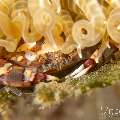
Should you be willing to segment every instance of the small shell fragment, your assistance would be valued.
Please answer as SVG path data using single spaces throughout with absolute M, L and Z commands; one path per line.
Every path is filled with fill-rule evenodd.
M 26 51 L 25 58 L 31 62 L 36 60 L 37 58 L 37 54 L 31 51 L 27 52 Z

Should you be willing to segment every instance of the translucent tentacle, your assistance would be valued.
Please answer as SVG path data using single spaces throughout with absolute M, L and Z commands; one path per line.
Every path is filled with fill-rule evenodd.
M 64 54 L 68 54 L 73 51 L 76 47 L 76 45 L 71 35 L 69 35 L 66 39 L 65 43 L 62 45 L 61 50 Z
M 1 11 L 6 14 L 8 14 L 6 15 L 10 14 L 10 10 L 12 5 L 15 1 L 16 0 L 0 0 L 0 11 Z
M 85 20 L 81 20 L 77 21 L 74 25 L 72 29 L 72 34 L 73 38 L 79 46 L 79 43 L 82 48 L 80 49 L 87 47 L 93 46 L 99 42 L 99 38 L 98 40 L 94 30 L 94 26 L 92 24 L 91 25 L 89 21 Z
M 0 27 L 3 32 L 7 37 L 12 39 L 13 38 L 18 38 L 19 34 L 19 31 L 17 27 L 14 23 L 13 21 L 12 23 L 12 21 L 7 15 L 0 11 Z
M 106 0 L 106 1 L 111 7 L 115 8 L 116 7 L 120 7 L 120 0 Z
M 61 47 L 61 51 L 66 54 L 70 53 L 71 52 L 75 49 L 76 45 L 75 47 L 75 43 L 72 37 L 72 29 L 74 22 L 72 19 L 72 18 L 69 13 L 68 11 L 64 10 L 62 10 L 61 13 L 61 22 L 63 27 L 63 31 L 64 33 L 66 38 L 65 41 Z
M 28 6 L 31 16 L 33 16 L 36 11 L 40 8 L 47 8 L 54 11 L 55 12 L 60 13 L 61 9 L 61 5 L 60 0 L 33 0 L 35 1 L 31 0 L 28 0 Z
M 74 0 L 76 3 L 84 13 L 84 15 L 85 13 L 87 17 L 90 22 L 94 25 L 96 30 L 99 35 L 100 33 L 100 38 L 103 37 L 103 36 L 105 32 L 105 23 L 106 19 L 101 7 L 98 2 L 97 0 Z
M 68 11 L 62 10 L 61 13 L 62 21 L 60 22 L 62 22 L 65 35 L 68 36 L 72 33 L 72 27 L 74 23 L 71 16 L 70 15 Z
M 80 15 L 83 14 L 81 10 L 76 4 L 74 1 L 75 0 L 61 0 L 61 6 L 62 8 L 70 11 Z
M 114 8 L 112 12 L 111 10 L 111 13 L 108 19 L 107 28 L 108 33 L 112 39 L 114 41 L 119 44 L 120 44 L 120 8 L 116 8 L 115 10 Z
M 106 30 L 105 27 L 105 16 L 97 0 L 74 0 L 74 1 L 78 6 L 84 13 L 87 17 L 88 20 L 80 20 L 75 23 L 72 30 L 72 34 L 73 38 L 76 42 L 78 44 L 79 48 L 83 49 L 83 48 L 92 46 L 98 43 L 104 35 Z
M 21 35 L 26 42 L 33 42 L 39 40 L 40 40 L 41 36 L 34 28 L 32 24 L 31 26 L 32 22 L 31 19 L 29 15 L 27 5 L 27 1 L 25 0 L 19 0 L 15 2 L 13 6 L 13 8 L 12 17 L 15 19 L 13 20 L 19 22 L 19 23 L 21 27 Z
M 16 50 L 17 44 L 18 46 L 17 40 L 13 39 L 15 40 L 11 39 L 13 40 L 6 40 L 0 39 L 0 46 L 5 47 L 6 50 L 10 52 L 14 52 Z

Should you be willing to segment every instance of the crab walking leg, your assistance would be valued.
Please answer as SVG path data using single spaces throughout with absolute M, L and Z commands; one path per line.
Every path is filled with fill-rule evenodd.
M 34 85 L 38 84 L 39 82 L 48 81 L 55 81 L 60 79 L 54 76 L 50 75 L 49 75 L 45 73 L 35 71 L 31 68 L 20 66 L 14 63 L 14 64 L 9 61 L 8 61 L 4 59 L 0 59 L 0 85 L 4 85 L 10 87 L 8 86 L 12 87 L 16 87 L 20 88 L 31 87 Z
M 59 78 L 49 75 L 48 75 L 44 73 L 36 73 L 41 75 L 37 75 L 39 78 L 34 77 L 36 78 L 32 81 L 29 80 L 27 81 L 22 80 L 20 81 L 10 79 L 12 80 L 6 80 L 5 78 L 1 77 L 0 78 L 0 84 L 3 85 L 13 87 L 22 88 L 26 88 L 31 87 L 39 83 L 39 82 L 48 81 L 52 81 L 56 80 L 54 81 L 59 80 Z

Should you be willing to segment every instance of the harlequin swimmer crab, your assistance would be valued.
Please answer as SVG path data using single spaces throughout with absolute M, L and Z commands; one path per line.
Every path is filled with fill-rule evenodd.
M 0 2 L 0 55 L 0 83 L 3 85 L 18 87 L 30 87 L 42 81 L 46 81 L 59 79 L 52 75 L 63 71 L 72 67 L 80 62 L 83 63 L 81 66 L 68 76 L 75 78 L 87 73 L 95 64 L 99 60 L 106 61 L 117 49 L 119 45 L 119 41 L 114 36 L 113 32 L 116 30 L 114 26 L 114 22 L 118 21 L 116 16 L 118 16 L 120 12 L 118 8 L 113 9 L 108 20 L 107 24 L 105 24 L 106 18 L 104 14 L 101 9 L 97 0 L 91 0 L 91 2 L 85 0 L 82 4 L 81 0 L 73 1 L 75 5 L 79 7 L 83 12 L 86 12 L 88 19 L 76 21 L 74 21 L 68 11 L 62 9 L 61 2 L 60 0 L 33 0 L 4 0 Z M 107 25 L 107 30 L 111 38 L 109 39 L 103 39 L 105 35 L 106 29 L 105 29 Z M 94 12 L 90 9 L 93 4 L 97 8 Z M 116 21 L 112 21 L 111 17 L 115 16 Z M 109 46 L 112 49 L 105 49 Z M 98 11 L 101 14 L 96 15 Z M 110 39 L 111 45 L 108 44 Z M 114 28 L 112 32 L 111 28 Z
M 88 67 L 89 65 L 93 65 L 94 61 L 91 59 L 89 59 L 89 58 L 98 45 L 90 48 L 85 49 L 82 51 L 84 54 L 82 59 L 79 58 L 79 55 L 78 55 L 76 50 L 68 54 L 63 54 L 63 53 L 59 51 L 55 52 L 51 52 L 45 53 L 41 55 L 37 56 L 37 52 L 41 49 L 40 46 L 39 40 L 34 47 L 32 49 L 25 53 L 26 52 L 9 53 L 2 48 L 1 52 L 0 65 L 0 84 L 14 87 L 18 87 L 22 88 L 31 87 L 40 82 L 47 82 L 53 80 L 58 80 L 58 78 L 52 74 L 56 74 L 71 68 L 76 65 L 80 62 L 82 62 L 88 59 L 87 62 L 84 63 L 84 66 Z M 111 49 L 107 49 L 105 53 L 103 54 L 101 61 L 103 62 L 110 58 L 117 50 L 114 46 L 111 46 Z M 105 54 L 107 54 L 107 56 L 105 55 L 105 57 L 104 54 Z

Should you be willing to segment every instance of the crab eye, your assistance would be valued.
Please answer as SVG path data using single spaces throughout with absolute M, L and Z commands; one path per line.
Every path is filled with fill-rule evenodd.
M 31 52 L 27 52 L 25 55 L 26 59 L 32 62 L 32 61 L 36 60 L 37 56 L 35 53 L 30 51 Z

